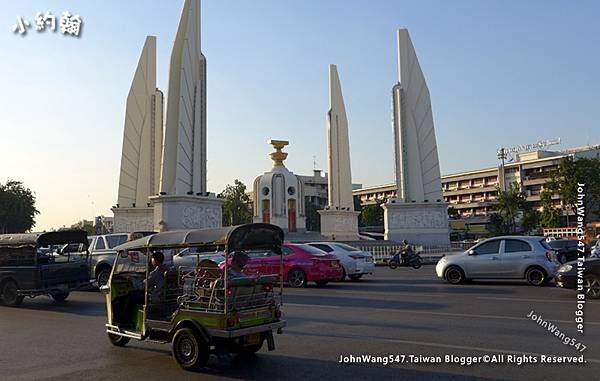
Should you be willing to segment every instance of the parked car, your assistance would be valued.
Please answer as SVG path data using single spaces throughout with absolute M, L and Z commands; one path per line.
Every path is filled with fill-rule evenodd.
M 174 255 L 172 259 L 174 268 L 187 267 L 196 267 L 202 261 L 208 260 L 213 262 L 218 265 L 225 260 L 225 256 L 223 252 L 198 252 L 194 249 L 186 248 L 181 250 Z
M 525 279 L 528 283 L 538 286 L 543 284 L 553 278 L 559 265 L 556 261 L 553 251 L 548 245 L 544 237 L 532 236 L 505 236 L 488 239 L 474 246 L 470 249 L 460 254 L 448 255 L 441 258 L 436 265 L 436 275 L 452 284 L 458 284 L 470 279 Z
M 346 276 L 353 281 L 357 281 L 364 275 L 373 274 L 374 268 L 374 263 L 372 254 L 343 243 L 333 242 L 315 242 L 308 245 L 315 247 L 328 253 L 334 254 L 340 261 L 344 272 L 341 279 L 344 280 Z
M 18 306 L 22 303 L 25 296 L 33 297 L 41 295 L 48 295 L 58 302 L 65 300 L 73 290 L 89 288 L 89 271 L 86 250 L 84 258 L 78 255 L 71 256 L 68 252 L 59 261 L 51 252 L 51 246 L 59 244 L 82 244 L 87 250 L 87 235 L 85 231 L 79 230 L 66 230 L 55 232 L 43 233 L 9 234 L 0 235 L 0 302 L 9 306 Z
M 584 269 L 583 274 L 583 288 L 587 297 L 594 299 L 600 299 L 600 258 L 594 258 L 592 259 L 588 259 L 583 262 Z M 577 289 L 578 271 L 577 261 L 573 261 L 562 265 L 557 271 L 556 280 L 556 286 L 575 290 Z
M 556 255 L 559 262 L 563 264 L 567 262 L 572 261 L 577 259 L 581 253 L 579 244 L 578 240 L 559 239 L 548 242 L 548 245 L 556 251 Z M 584 254 L 587 257 L 590 253 L 590 249 L 588 245 L 584 244 L 583 248 Z
M 110 276 L 117 253 L 113 248 L 128 241 L 133 234 L 141 237 L 153 234 L 153 232 L 134 232 L 132 233 L 117 233 L 102 235 L 93 235 L 88 237 L 90 257 L 90 276 L 96 283 L 99 287 L 106 284 Z
M 322 286 L 331 281 L 337 281 L 341 279 L 343 274 L 343 269 L 339 260 L 335 255 L 327 253 L 310 245 L 304 244 L 299 244 L 285 243 L 282 248 L 283 252 L 282 260 L 279 255 L 271 251 L 263 251 L 247 252 L 250 258 L 243 269 L 244 273 L 250 275 L 274 275 L 281 276 L 279 270 L 281 265 L 283 265 L 283 279 L 292 287 L 305 287 L 309 281 L 313 281 Z M 223 267 L 224 263 L 220 265 Z

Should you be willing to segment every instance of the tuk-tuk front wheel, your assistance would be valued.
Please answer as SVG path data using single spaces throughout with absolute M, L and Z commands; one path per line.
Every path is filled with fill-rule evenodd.
M 109 339 L 114 346 L 124 347 L 130 340 L 130 338 L 128 337 L 123 336 L 110 333 L 108 333 L 108 335 Z
M 0 300 L 4 305 L 12 307 L 17 307 L 23 302 L 24 296 L 18 295 L 18 288 L 17 284 L 14 280 L 10 279 L 3 283 L 0 287 Z
M 198 370 L 204 367 L 208 361 L 210 352 L 209 345 L 193 329 L 187 328 L 181 328 L 175 334 L 172 343 L 172 350 L 174 358 L 181 367 L 186 370 Z

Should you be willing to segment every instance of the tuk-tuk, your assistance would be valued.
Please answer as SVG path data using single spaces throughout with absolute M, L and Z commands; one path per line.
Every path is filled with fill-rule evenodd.
M 88 247 L 87 233 L 82 230 L 66 230 L 46 233 L 0 234 L 0 302 L 8 306 L 20 306 L 25 296 L 33 297 L 41 295 L 48 295 L 60 303 L 66 299 L 71 291 L 89 288 Z
M 108 322 L 106 326 L 109 339 L 116 346 L 124 346 L 132 339 L 171 343 L 174 358 L 184 370 L 197 370 L 205 366 L 211 353 L 220 357 L 229 353 L 255 353 L 267 342 L 268 350 L 274 350 L 273 329 L 280 333 L 286 323 L 281 317 L 281 301 L 283 282 L 281 278 L 283 261 L 282 246 L 284 233 L 278 226 L 258 223 L 223 228 L 173 231 L 162 232 L 120 245 L 115 248 L 118 252 L 108 284 L 99 288 L 106 296 Z M 224 252 L 225 263 L 229 263 L 232 256 L 254 252 L 275 254 L 279 256 L 279 266 L 273 267 L 274 274 L 242 275 L 209 260 L 204 260 L 192 267 L 173 267 L 168 255 L 182 249 L 189 248 L 198 252 Z M 162 271 L 162 290 L 150 289 L 148 280 L 153 271 Z M 167 258 L 162 266 L 154 270 L 150 258 L 158 253 Z M 275 282 L 279 283 L 278 292 L 274 288 Z

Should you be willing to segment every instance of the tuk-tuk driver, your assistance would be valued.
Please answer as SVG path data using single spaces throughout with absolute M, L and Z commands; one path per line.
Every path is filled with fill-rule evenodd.
M 151 257 L 152 265 L 154 266 L 154 270 L 150 272 L 148 276 L 147 283 L 148 292 L 150 297 L 150 303 L 159 303 L 161 299 L 161 295 L 164 287 L 165 273 L 169 268 L 164 264 L 164 255 L 161 251 L 157 251 L 152 253 Z

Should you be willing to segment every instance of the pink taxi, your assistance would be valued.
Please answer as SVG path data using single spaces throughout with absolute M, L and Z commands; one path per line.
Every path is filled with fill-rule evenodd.
M 284 280 L 292 287 L 305 287 L 310 280 L 321 286 L 326 284 L 330 281 L 337 281 L 341 279 L 343 275 L 343 269 L 338 258 L 334 254 L 329 254 L 317 248 L 304 244 L 299 244 L 285 243 L 283 246 L 283 272 Z M 242 271 L 247 274 L 259 274 L 263 275 L 272 274 L 279 274 L 281 256 L 271 252 L 247 252 L 250 258 Z

